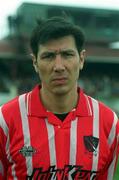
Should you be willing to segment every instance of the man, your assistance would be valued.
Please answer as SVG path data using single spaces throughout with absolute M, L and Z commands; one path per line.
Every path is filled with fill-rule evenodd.
M 60 180 L 73 179 L 86 179 L 92 180 L 96 179 L 100 180 L 112 180 L 117 160 L 117 155 L 119 131 L 119 125 L 116 114 L 112 110 L 96 100 L 88 96 L 76 85 L 79 78 L 79 72 L 83 69 L 85 56 L 84 43 L 84 36 L 80 28 L 64 19 L 59 17 L 54 17 L 40 23 L 33 32 L 31 39 L 31 46 L 33 53 L 32 55 L 33 65 L 41 80 L 41 85 L 37 85 L 33 90 L 14 99 L 1 107 L 0 112 L 0 175 L 1 179 L 15 180 L 36 179 L 56 179 Z

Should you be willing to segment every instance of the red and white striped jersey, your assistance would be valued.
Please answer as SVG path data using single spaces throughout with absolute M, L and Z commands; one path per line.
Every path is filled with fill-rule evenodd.
M 76 108 L 69 113 L 63 122 L 51 112 L 47 111 L 40 100 L 39 95 L 40 86 L 36 86 L 31 92 L 21 95 L 18 97 L 7 103 L 0 108 L 0 180 L 6 179 L 9 180 L 24 180 L 28 179 L 41 180 L 52 180 L 56 179 L 61 180 L 72 179 L 79 180 L 77 179 L 90 180 L 112 180 L 116 164 L 119 142 L 119 123 L 116 114 L 102 103 L 84 94 L 80 88 L 79 91 L 79 101 Z

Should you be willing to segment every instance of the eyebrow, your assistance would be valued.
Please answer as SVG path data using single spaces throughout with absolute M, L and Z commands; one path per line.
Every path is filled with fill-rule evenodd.
M 45 51 L 40 54 L 40 56 L 51 54 L 57 54 L 65 52 L 70 52 L 75 53 L 76 51 L 72 49 L 63 49 L 58 51 L 56 50 L 53 51 L 49 50 Z
M 41 52 L 43 53 L 39 54 L 40 58 L 44 57 L 45 56 L 51 55 L 55 55 L 55 52 L 51 51 L 44 51 L 46 52 Z

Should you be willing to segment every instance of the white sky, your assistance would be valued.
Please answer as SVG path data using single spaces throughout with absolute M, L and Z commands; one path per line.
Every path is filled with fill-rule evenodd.
M 4 37 L 8 32 L 7 23 L 7 16 L 15 14 L 16 9 L 24 2 L 40 3 L 53 4 L 73 6 L 86 7 L 98 8 L 111 9 L 119 10 L 119 0 L 1 0 L 0 5 L 0 39 Z

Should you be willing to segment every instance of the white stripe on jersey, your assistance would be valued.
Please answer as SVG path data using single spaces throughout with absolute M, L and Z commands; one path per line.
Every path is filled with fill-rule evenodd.
M 55 148 L 56 150 L 55 145 L 55 138 L 54 140 L 55 137 L 54 126 L 48 123 L 48 119 L 46 117 L 45 121 L 47 129 L 48 135 L 49 148 L 50 158 L 50 165 L 53 166 L 51 165 L 56 165 L 56 153 Z
M 31 92 L 29 92 L 27 96 L 27 107 L 26 105 L 27 110 L 27 114 L 31 114 L 30 109 L 31 111 Z
M 115 113 L 114 114 L 114 121 L 111 129 L 110 132 L 108 139 L 108 143 L 110 147 L 111 146 L 114 140 L 116 132 L 116 126 L 118 119 Z
M 29 125 L 27 114 L 27 108 L 25 102 L 25 94 L 24 94 L 20 96 L 19 97 L 19 102 L 21 117 L 23 130 L 24 142 L 24 146 L 28 146 L 27 147 L 31 146 L 30 138 L 30 134 Z M 30 157 L 26 157 L 26 161 L 27 173 L 29 175 L 31 175 L 33 170 L 32 160 L 32 156 Z
M 14 163 L 10 154 L 10 148 L 9 150 L 10 145 L 9 138 L 9 130 L 4 118 L 1 110 L 1 106 L 0 109 L 0 125 L 4 132 L 7 137 L 7 140 L 5 149 L 7 157 L 7 158 L 9 161 L 9 162 L 13 164 L 11 168 L 12 172 L 11 171 L 14 180 L 18 180 L 17 179 L 15 171 L 15 163 Z
M 108 173 L 107 180 L 113 180 L 114 173 L 116 160 L 116 153 L 119 141 L 119 134 L 117 137 L 117 143 L 114 153 L 113 161 L 111 163 L 109 167 Z M 111 146 L 114 140 L 116 132 L 116 126 L 118 119 L 115 113 L 114 114 L 114 121 L 112 127 L 112 128 L 109 135 L 108 140 L 109 145 Z
M 76 153 L 77 147 L 77 127 L 78 117 L 75 117 L 77 118 L 73 121 L 71 121 L 70 137 L 70 155 L 69 159 L 70 157 L 69 161 L 69 165 L 75 165 L 76 163 L 76 157 L 77 151 Z M 72 169 L 69 173 L 69 178 L 67 179 L 71 180 L 72 178 L 71 179 L 71 175 L 75 170 L 76 169 Z
M 99 106 L 98 101 L 94 100 L 96 99 L 90 98 L 92 99 L 93 111 L 93 136 L 97 138 L 99 138 Z M 99 143 L 97 148 L 96 152 L 97 150 L 97 155 L 95 155 L 93 154 L 92 170 L 93 171 L 97 171 L 98 165 L 99 151 Z
M 76 157 L 77 143 L 77 127 L 78 117 L 76 117 L 76 119 L 72 121 L 71 122 L 70 138 L 70 157 L 69 164 L 71 165 L 75 165 L 76 163 Z
M 115 165 L 116 161 L 116 153 L 111 164 L 108 170 L 108 173 L 107 180 L 113 180 L 114 172 Z
M 86 100 L 87 104 L 87 108 L 90 116 L 91 115 L 92 117 L 92 110 L 90 105 L 89 100 L 87 95 L 85 95 Z

